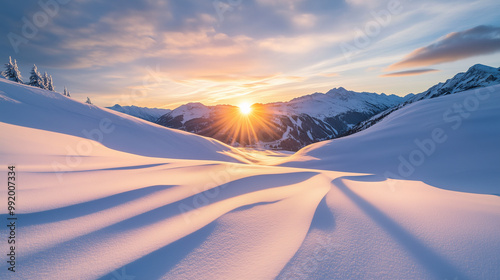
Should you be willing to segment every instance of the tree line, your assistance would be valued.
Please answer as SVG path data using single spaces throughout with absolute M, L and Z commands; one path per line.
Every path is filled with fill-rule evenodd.
M 24 83 L 20 72 L 18 68 L 17 62 L 14 58 L 14 62 L 12 62 L 12 58 L 9 56 L 9 61 L 5 65 L 5 70 L 1 74 L 9 80 L 19 83 L 25 84 L 55 92 L 55 88 L 53 84 L 52 76 L 47 74 L 45 71 L 43 75 L 38 71 L 36 64 L 34 64 L 32 69 L 30 73 L 29 82 Z M 71 97 L 69 90 L 64 86 L 63 96 Z

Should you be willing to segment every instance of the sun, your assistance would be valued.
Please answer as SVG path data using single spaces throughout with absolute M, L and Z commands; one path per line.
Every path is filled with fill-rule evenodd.
M 238 106 L 240 110 L 241 114 L 245 115 L 249 115 L 252 111 L 252 108 L 250 103 L 245 102 L 243 103 L 242 103 Z

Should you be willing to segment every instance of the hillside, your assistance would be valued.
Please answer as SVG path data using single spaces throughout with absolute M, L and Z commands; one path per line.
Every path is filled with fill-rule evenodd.
M 229 160 L 233 158 L 220 154 L 234 149 L 218 141 L 189 133 L 158 126 L 128 115 L 111 110 L 79 102 L 55 92 L 48 91 L 16 83 L 3 79 L 0 82 L 0 121 L 5 123 L 65 134 L 87 139 L 97 140 L 105 146 L 119 151 L 146 156 L 191 159 Z

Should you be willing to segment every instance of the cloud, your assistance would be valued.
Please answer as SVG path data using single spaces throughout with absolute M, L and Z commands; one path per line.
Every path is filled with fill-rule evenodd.
M 439 71 L 440 70 L 434 69 L 414 69 L 416 70 L 411 70 L 396 72 L 385 74 L 381 75 L 381 77 L 393 77 L 406 76 L 419 75 L 427 73 Z
M 335 72 L 333 73 L 324 73 L 320 74 L 320 76 L 327 77 L 335 77 L 339 76 L 339 73 L 335 73 Z
M 302 35 L 291 37 L 286 37 L 282 36 L 269 38 L 258 41 L 257 44 L 261 49 L 264 49 L 279 53 L 296 54 L 306 54 L 321 48 L 324 48 L 330 46 L 343 40 L 347 37 L 345 34 L 338 34 L 332 33 L 326 34 L 320 33 L 322 34 L 310 34 Z
M 375 0 L 345 0 L 349 5 L 367 7 L 374 7 L 380 4 L 383 1 Z
M 300 15 L 293 16 L 292 19 L 293 22 L 297 27 L 302 28 L 311 28 L 315 26 L 317 20 L 316 16 L 315 16 L 311 14 L 298 14 Z
M 406 68 L 428 66 L 442 63 L 451 62 L 479 55 L 491 54 L 500 51 L 500 27 L 488 26 L 481 25 L 464 31 L 450 33 L 432 44 L 415 50 L 406 56 L 403 60 L 389 66 L 387 70 L 391 71 Z

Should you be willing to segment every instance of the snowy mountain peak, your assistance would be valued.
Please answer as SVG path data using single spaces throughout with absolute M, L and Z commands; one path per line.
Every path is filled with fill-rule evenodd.
M 487 72 L 496 73 L 500 72 L 500 68 L 496 68 L 488 66 L 481 64 L 476 64 L 469 68 L 467 72 L 478 71 Z
M 343 87 L 337 87 L 339 88 L 334 88 L 330 90 L 326 93 L 326 95 L 343 94 L 348 93 L 352 93 L 352 91 L 349 91 L 347 90 Z
M 204 112 L 208 111 L 208 107 L 198 102 L 191 102 L 193 103 L 188 103 L 180 106 L 172 111 L 171 115 L 176 116 L 182 114 L 186 112 L 196 110 L 201 113 Z

